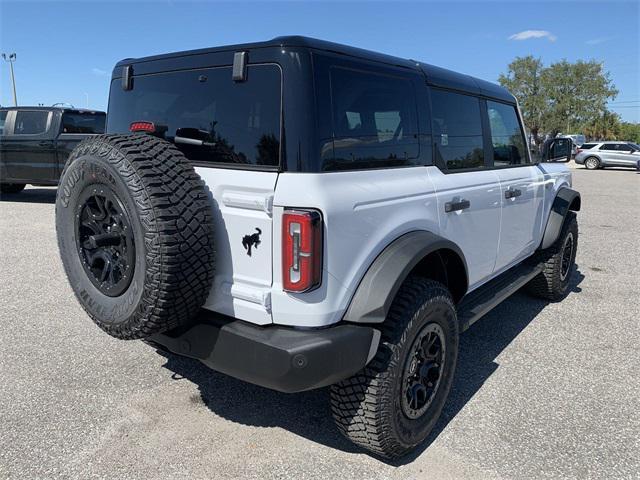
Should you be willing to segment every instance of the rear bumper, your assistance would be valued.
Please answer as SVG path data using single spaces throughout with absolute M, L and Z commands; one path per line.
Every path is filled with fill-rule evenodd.
M 351 376 L 363 368 L 377 351 L 380 332 L 370 327 L 342 324 L 327 328 L 302 330 L 276 326 L 257 326 L 238 320 L 208 315 L 199 322 L 186 330 L 153 335 L 148 340 L 174 353 L 197 359 L 213 369 L 248 382 L 283 392 L 298 392 L 326 386 L 340 381 Z

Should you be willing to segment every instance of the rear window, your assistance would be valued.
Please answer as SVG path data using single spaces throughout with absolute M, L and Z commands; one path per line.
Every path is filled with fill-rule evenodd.
M 233 164 L 247 166 L 278 166 L 280 154 L 281 94 L 281 73 L 278 65 L 251 65 L 247 71 L 247 82 L 236 82 L 232 81 L 232 67 L 225 67 L 173 72 L 133 77 L 133 90 L 125 91 L 121 88 L 121 79 L 115 79 L 111 87 L 107 130 L 111 133 L 128 133 L 132 122 L 141 121 L 154 122 L 158 135 L 172 142 L 191 160 L 197 162 Z
M 579 148 L 583 150 L 587 150 L 592 148 L 598 144 L 595 143 L 585 143 L 587 144 L 582 144 Z
M 62 133 L 96 134 L 101 134 L 105 132 L 106 115 L 103 113 L 85 112 L 64 112 L 62 116 Z
M 43 134 L 47 131 L 50 112 L 46 111 L 30 110 L 16 111 L 13 135 L 38 135 Z
M 411 81 L 400 77 L 338 67 L 334 66 L 331 70 L 331 86 L 333 134 L 333 158 L 324 159 L 323 170 L 371 169 L 395 166 L 414 165 L 419 154 L 417 117 L 415 92 Z

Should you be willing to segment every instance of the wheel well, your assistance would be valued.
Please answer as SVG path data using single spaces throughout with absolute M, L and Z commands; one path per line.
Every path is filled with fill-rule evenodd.
M 569 207 L 569 210 L 574 211 L 580 211 L 581 207 L 581 198 L 578 196 L 572 200 L 572 201 Z
M 410 274 L 419 276 L 437 281 L 444 284 L 450 291 L 456 304 L 460 301 L 467 291 L 468 283 L 466 268 L 464 263 L 457 253 L 452 250 L 446 249 L 440 249 L 425 256 L 413 269 Z

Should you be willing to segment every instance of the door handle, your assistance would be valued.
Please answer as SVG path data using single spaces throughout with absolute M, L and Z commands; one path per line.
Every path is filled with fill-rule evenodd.
M 519 189 L 512 189 L 510 188 L 506 190 L 504 195 L 506 200 L 507 199 L 518 197 L 522 195 L 522 191 Z
M 456 198 L 456 200 L 449 202 L 445 203 L 445 212 L 447 213 L 464 210 L 470 207 L 470 201 L 463 199 L 457 200 Z

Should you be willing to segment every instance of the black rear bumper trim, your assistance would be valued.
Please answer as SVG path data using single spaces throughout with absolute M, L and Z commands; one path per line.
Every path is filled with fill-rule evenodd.
M 298 392 L 327 386 L 352 376 L 364 367 L 377 347 L 379 335 L 375 329 L 365 326 L 343 324 L 321 329 L 297 329 L 273 325 L 263 327 L 207 312 L 207 319 L 184 330 L 152 335 L 148 340 L 174 353 L 197 359 L 212 369 L 254 384 L 287 393 Z

